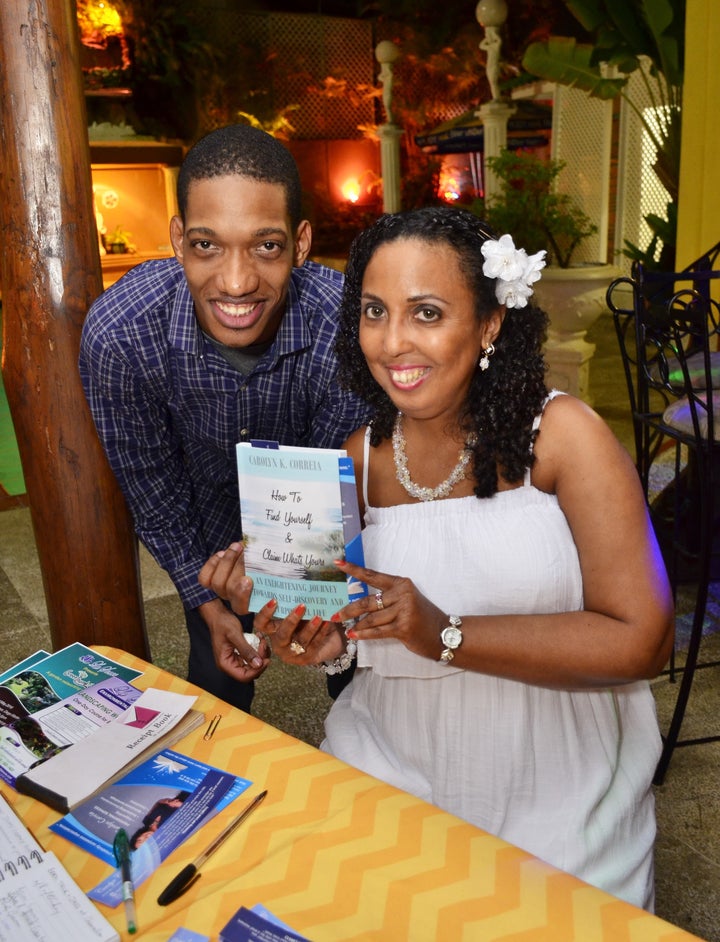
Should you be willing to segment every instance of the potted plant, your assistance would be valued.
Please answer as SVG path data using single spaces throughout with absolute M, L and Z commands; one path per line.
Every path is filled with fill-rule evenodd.
M 672 270 L 674 263 L 677 218 L 675 209 L 679 187 L 681 114 L 683 86 L 686 0 L 624 0 L 623 4 L 602 0 L 564 0 L 565 5 L 588 35 L 588 42 L 578 42 L 573 37 L 557 36 L 531 43 L 524 53 L 522 65 L 526 72 L 544 80 L 586 91 L 590 96 L 606 100 L 620 96 L 637 115 L 656 152 L 654 172 L 669 194 L 665 220 L 652 213 L 645 220 L 653 235 L 649 245 L 642 249 L 626 241 L 624 255 L 643 261 L 647 267 Z M 639 108 L 627 93 L 627 83 L 632 72 L 640 73 L 653 108 Z
M 557 192 L 558 177 L 565 166 L 565 161 L 541 158 L 529 152 L 505 150 L 502 154 L 487 161 L 500 186 L 499 194 L 488 199 L 483 206 L 483 216 L 497 233 L 512 233 L 515 243 L 531 254 L 546 249 L 548 264 L 568 269 L 574 253 L 583 240 L 597 232 L 597 227 L 568 194 Z
M 132 234 L 118 225 L 110 234 L 106 236 L 107 252 L 114 254 L 132 254 L 136 252 L 136 247 L 132 240 Z
M 533 254 L 544 249 L 547 253 L 547 266 L 535 288 L 536 300 L 549 316 L 550 322 L 545 352 L 549 368 L 548 380 L 551 385 L 589 400 L 589 362 L 596 348 L 585 340 L 587 330 L 605 308 L 605 293 L 617 270 L 609 264 L 573 264 L 573 255 L 584 240 L 596 233 L 598 228 L 572 197 L 558 190 L 558 179 L 565 165 L 563 161 L 541 158 L 529 152 L 507 150 L 487 161 L 500 187 L 497 195 L 475 205 L 473 209 L 484 218 L 497 234 L 510 233 L 516 245 Z

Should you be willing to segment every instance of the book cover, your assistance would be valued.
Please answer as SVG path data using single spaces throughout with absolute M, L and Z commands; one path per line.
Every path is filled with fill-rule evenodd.
M 352 460 L 341 450 L 286 447 L 268 443 L 241 443 L 236 447 L 246 572 L 254 581 L 252 605 L 257 609 L 273 598 L 278 602 L 278 617 L 284 617 L 300 603 L 306 604 L 308 616 L 318 615 L 326 619 L 353 599 L 367 593 L 364 584 L 346 577 L 332 562 L 337 558 L 344 558 L 350 544 L 353 562 L 362 563 L 362 542 Z

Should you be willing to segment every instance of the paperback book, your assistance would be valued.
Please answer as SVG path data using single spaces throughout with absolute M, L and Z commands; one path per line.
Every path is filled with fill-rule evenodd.
M 278 617 L 285 617 L 300 603 L 306 604 L 308 616 L 318 615 L 325 619 L 353 600 L 368 593 L 365 584 L 346 575 L 333 564 L 334 559 L 343 558 L 364 566 L 360 521 L 352 460 L 341 450 L 288 447 L 268 442 L 251 442 L 237 445 L 237 461 L 246 572 L 254 581 L 252 604 L 256 610 L 273 598 L 278 602 Z

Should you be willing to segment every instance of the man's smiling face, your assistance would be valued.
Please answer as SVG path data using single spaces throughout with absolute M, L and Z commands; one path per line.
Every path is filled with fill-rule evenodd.
M 284 314 L 291 271 L 304 263 L 310 249 L 311 231 L 309 223 L 303 220 L 294 232 L 288 212 L 286 193 L 283 186 L 236 175 L 228 175 L 195 181 L 189 186 L 184 226 L 178 215 L 171 220 L 171 239 L 176 256 L 183 266 L 199 324 L 208 335 L 227 346 L 246 347 L 273 340 Z

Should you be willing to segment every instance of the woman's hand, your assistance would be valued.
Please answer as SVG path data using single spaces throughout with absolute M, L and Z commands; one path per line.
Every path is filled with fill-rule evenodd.
M 382 573 L 339 560 L 335 560 L 335 565 L 344 572 L 373 587 L 369 595 L 346 606 L 333 616 L 333 620 L 343 621 L 351 619 L 361 619 L 348 633 L 348 637 L 369 641 L 381 638 L 396 638 L 416 654 L 435 660 L 439 659 L 443 646 L 439 635 L 447 623 L 447 615 L 420 593 L 410 579 Z
M 324 621 L 317 616 L 305 621 L 306 607 L 300 604 L 284 619 L 275 618 L 277 603 L 272 599 L 255 615 L 254 630 L 257 635 L 269 639 L 272 652 L 285 662 L 303 665 L 314 664 L 333 659 L 341 654 L 345 647 L 345 641 L 338 624 Z M 199 575 L 200 583 L 228 601 L 236 614 L 246 614 L 250 609 L 250 601 L 253 585 L 252 579 L 245 575 L 243 544 L 235 542 L 226 549 L 215 554 L 205 563 Z M 228 666 L 234 656 L 227 646 L 220 653 L 222 660 L 217 664 L 229 673 Z
M 316 615 L 308 620 L 304 618 L 306 611 L 305 605 L 300 604 L 283 619 L 273 617 L 277 604 L 273 599 L 256 614 L 254 624 L 255 631 L 259 636 L 269 636 L 273 653 L 285 662 L 298 665 L 314 665 L 338 657 L 345 649 L 345 639 L 340 625 L 334 622 L 326 621 Z

